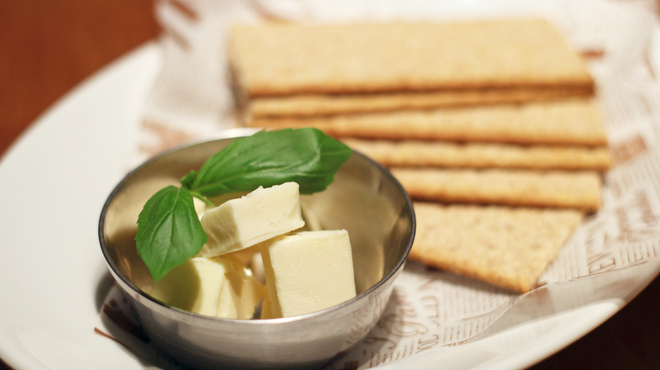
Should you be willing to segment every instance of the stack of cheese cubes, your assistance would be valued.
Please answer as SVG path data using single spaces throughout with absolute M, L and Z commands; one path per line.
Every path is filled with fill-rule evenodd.
M 209 238 L 197 256 L 180 265 L 154 284 L 151 293 L 153 297 L 169 305 L 195 313 L 222 318 L 243 319 L 252 319 L 261 302 L 261 319 L 295 316 L 317 311 L 339 304 L 356 296 L 351 247 L 347 230 L 301 231 L 305 223 L 301 215 L 298 184 L 293 181 L 268 188 L 260 188 L 242 197 L 229 200 L 214 208 L 206 209 L 201 203 L 196 205 L 202 226 Z M 252 273 L 249 264 L 260 253 L 265 274 L 265 286 Z

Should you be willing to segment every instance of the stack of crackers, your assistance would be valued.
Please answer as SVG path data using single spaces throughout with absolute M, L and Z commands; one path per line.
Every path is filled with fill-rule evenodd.
M 314 25 L 273 24 L 237 27 L 233 30 L 229 54 L 235 93 L 241 120 L 248 126 L 275 128 L 311 126 L 318 128 L 387 166 L 416 202 L 417 234 L 410 258 L 443 269 L 479 279 L 518 292 L 528 292 L 586 213 L 596 212 L 600 204 L 601 173 L 611 166 L 605 133 L 594 95 L 594 82 L 579 55 L 570 48 L 560 33 L 545 20 L 503 20 L 451 23 Z

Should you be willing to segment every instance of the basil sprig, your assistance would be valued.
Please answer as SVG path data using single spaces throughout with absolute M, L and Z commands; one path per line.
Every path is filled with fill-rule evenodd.
M 194 210 L 193 197 L 197 197 L 209 204 L 208 197 L 213 197 L 227 193 L 251 191 L 261 186 L 268 187 L 288 182 L 298 182 L 301 195 L 324 191 L 332 181 L 335 174 L 352 153 L 349 147 L 314 128 L 302 128 L 259 132 L 251 136 L 234 140 L 229 145 L 206 161 L 197 173 L 193 170 L 181 180 L 181 187 L 171 186 L 162 189 L 148 200 L 138 218 L 138 231 L 136 237 L 137 250 L 155 280 L 159 280 L 174 268 L 198 253 L 208 239 Z

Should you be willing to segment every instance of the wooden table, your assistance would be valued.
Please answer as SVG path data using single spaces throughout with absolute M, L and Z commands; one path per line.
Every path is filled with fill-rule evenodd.
M 4 153 L 16 138 L 47 108 L 77 84 L 111 61 L 147 41 L 156 38 L 160 31 L 153 17 L 153 4 L 148 1 L 116 0 L 112 1 L 38 0 L 0 1 L 0 138 L 0 156 Z M 626 307 L 603 325 L 582 339 L 537 365 L 533 369 L 563 369 L 570 368 L 593 369 L 660 369 L 660 280 L 656 280 Z M 0 369 L 8 369 L 7 365 L 0 362 Z

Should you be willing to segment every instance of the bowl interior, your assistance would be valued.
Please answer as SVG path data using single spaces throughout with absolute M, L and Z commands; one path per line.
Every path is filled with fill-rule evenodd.
M 352 246 L 356 285 L 358 297 L 395 271 L 403 264 L 412 244 L 414 232 L 414 215 L 411 202 L 406 193 L 388 171 L 361 154 L 354 152 L 335 177 L 335 181 L 324 192 L 301 196 L 301 202 L 308 226 L 321 229 L 348 229 Z M 172 184 L 177 185 L 180 178 L 193 169 L 198 170 L 206 159 L 226 146 L 233 138 L 208 141 L 191 145 L 168 152 L 149 161 L 129 174 L 117 187 L 110 196 L 102 212 L 99 229 L 102 250 L 113 272 L 129 286 L 138 291 L 149 293 L 153 282 L 146 267 L 137 253 L 134 240 L 137 229 L 136 222 L 138 214 L 149 197 L 165 186 Z

